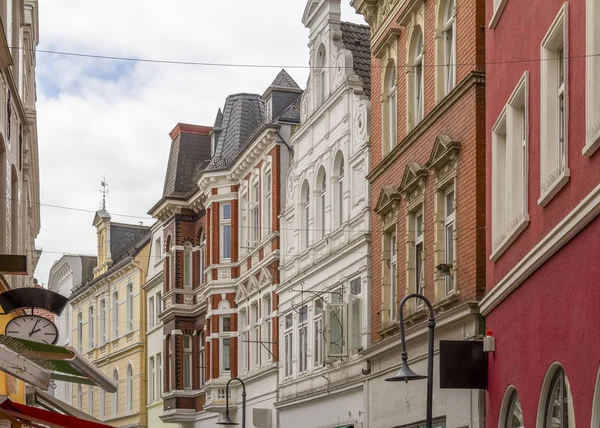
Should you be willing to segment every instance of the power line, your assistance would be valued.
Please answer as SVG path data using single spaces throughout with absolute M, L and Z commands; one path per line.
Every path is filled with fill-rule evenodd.
M 9 47 L 9 49 L 16 49 L 32 51 L 53 55 L 119 61 L 130 62 L 196 66 L 211 67 L 236 68 L 275 68 L 298 69 L 335 69 L 340 68 L 336 65 L 332 66 L 312 67 L 310 65 L 278 64 L 227 63 L 221 62 L 159 59 L 151 58 L 142 58 L 75 52 L 41 49 L 36 49 L 24 47 Z M 471 67 L 492 65 L 524 63 L 548 61 L 556 61 L 558 58 L 526 58 L 522 59 L 476 63 L 428 64 L 423 64 L 424 67 L 439 67 L 454 66 L 461 67 L 471 66 Z M 573 55 L 562 58 L 566 60 L 571 59 L 576 59 L 600 56 L 600 54 Z M 378 66 L 371 64 L 371 69 L 378 68 L 384 68 L 387 66 L 382 64 Z M 411 68 L 413 65 L 399 65 L 395 68 Z M 353 65 L 342 67 L 348 69 L 353 69 Z

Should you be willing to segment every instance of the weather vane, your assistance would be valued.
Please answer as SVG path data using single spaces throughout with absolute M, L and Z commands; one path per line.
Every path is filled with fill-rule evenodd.
M 100 191 L 101 194 L 102 192 L 102 210 L 105 210 L 106 208 L 106 194 L 110 193 L 109 192 L 108 187 L 109 184 L 107 183 L 105 178 L 104 177 L 101 181 L 101 184 L 102 188 Z

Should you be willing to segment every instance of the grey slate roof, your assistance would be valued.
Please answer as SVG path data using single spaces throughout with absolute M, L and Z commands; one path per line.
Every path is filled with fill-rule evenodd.
M 265 121 L 264 107 L 260 95 L 256 94 L 248 94 L 242 93 L 228 96 L 223 111 L 222 131 L 219 136 L 214 153 L 213 160 L 220 159 L 232 159 L 245 145 L 250 137 L 260 126 Z M 216 162 L 211 162 L 207 169 L 214 169 L 220 167 Z
M 93 278 L 93 271 L 97 264 L 97 258 L 93 256 L 81 256 L 80 260 L 82 265 L 82 274 L 81 279 L 82 283 L 86 283 Z
M 300 96 L 280 114 L 278 120 L 285 122 L 289 122 L 300 123 L 300 108 L 301 98 Z
M 118 263 L 123 257 L 127 255 L 129 249 L 148 235 L 151 227 L 116 223 L 111 223 L 110 228 L 110 243 L 111 257 L 114 264 Z
M 168 163 L 163 192 L 163 197 L 184 197 L 194 188 L 195 184 L 193 180 L 197 166 L 211 157 L 210 136 L 182 131 L 172 142 Z
M 366 95 L 370 97 L 371 91 L 371 76 L 370 63 L 371 59 L 370 48 L 370 30 L 368 26 L 345 22 L 341 22 L 342 38 L 342 44 L 353 53 L 353 68 L 355 72 L 360 78 L 363 84 L 363 88 Z
M 219 130 L 222 126 L 223 118 L 223 114 L 221 108 L 219 108 L 217 114 L 214 124 L 214 128 L 219 128 Z
M 289 89 L 302 90 L 293 79 L 286 71 L 285 69 L 282 69 L 271 84 L 269 88 L 278 89 Z

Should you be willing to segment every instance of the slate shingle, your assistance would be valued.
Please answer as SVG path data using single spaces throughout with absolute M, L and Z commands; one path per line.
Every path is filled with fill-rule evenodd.
M 366 95 L 370 97 L 371 91 L 371 71 L 370 34 L 370 30 L 368 26 L 345 22 L 341 22 L 342 38 L 342 44 L 353 53 L 353 68 L 355 72 L 360 78 L 363 84 L 363 88 Z

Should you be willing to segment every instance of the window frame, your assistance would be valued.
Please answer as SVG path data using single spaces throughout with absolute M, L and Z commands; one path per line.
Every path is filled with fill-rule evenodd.
M 325 341 L 323 336 L 324 332 L 324 323 L 325 311 L 323 299 L 318 297 L 314 300 L 313 307 L 313 339 L 314 337 L 313 346 L 313 368 L 318 369 L 323 367 L 325 362 Z
M 148 306 L 148 319 L 149 329 L 153 329 L 155 326 L 155 299 L 154 295 L 153 295 L 149 297 Z
M 78 325 L 77 329 L 78 339 L 77 344 L 78 342 L 78 348 L 80 353 L 83 353 L 83 318 L 82 313 L 83 312 L 79 311 L 78 316 Z
M 156 354 L 156 358 L 155 361 L 157 368 L 156 373 L 157 371 L 156 386 L 156 390 L 157 396 L 156 394 L 157 399 L 158 399 L 162 398 L 163 386 L 163 372 L 162 357 L 162 353 L 160 352 Z
M 563 4 L 540 45 L 541 54 L 540 69 L 540 184 L 538 204 L 543 207 L 547 205 L 569 180 L 570 175 L 568 154 L 569 148 L 569 87 L 568 83 L 569 75 L 568 1 Z
M 409 97 L 408 103 L 410 107 L 409 111 L 412 115 L 411 120 L 408 120 L 409 130 L 415 129 L 424 118 L 425 113 L 424 92 L 424 64 L 425 60 L 423 51 L 424 47 L 424 38 L 421 26 L 417 25 L 412 32 L 410 41 L 411 63 L 411 79 L 407 79 L 410 83 L 410 89 L 407 94 Z
M 456 209 L 454 205 L 456 196 L 454 186 L 454 179 L 451 184 L 444 192 L 444 253 L 445 263 L 451 267 L 451 273 L 444 278 L 445 284 L 445 295 L 447 296 L 451 294 L 455 291 L 454 269 L 456 258 L 456 242 L 455 238 L 456 228 Z M 451 207 L 452 205 L 452 212 L 448 214 L 448 197 L 452 194 Z M 448 235 L 450 225 L 452 228 L 450 239 Z
M 325 102 L 327 98 L 326 75 L 326 60 L 327 56 L 326 49 L 324 43 L 320 43 L 317 49 L 315 60 L 315 95 L 316 93 L 315 102 L 315 107 L 318 108 Z
M 106 324 L 106 300 L 104 297 L 100 302 L 100 321 L 99 319 L 100 325 L 100 336 L 101 344 L 103 345 L 107 343 Z
M 300 196 L 300 212 L 301 226 L 299 234 L 301 238 L 301 243 L 300 247 L 304 250 L 308 249 L 310 246 L 310 186 L 309 181 L 305 179 L 302 184 Z
M 324 167 L 322 166 L 318 169 L 317 177 L 317 181 L 316 186 L 318 199 L 317 200 L 317 207 L 318 215 L 316 216 L 318 220 L 317 230 L 319 238 L 323 238 L 327 235 L 326 226 L 326 194 L 327 190 L 326 179 L 327 175 Z
M 529 128 L 529 73 L 527 70 L 520 79 L 492 128 L 491 166 L 492 172 L 492 200 L 496 202 L 492 204 L 492 246 L 490 260 L 495 261 L 507 250 L 529 223 L 528 202 L 528 166 L 529 156 L 528 152 Z M 516 175 L 513 171 L 508 172 L 510 159 L 515 163 L 519 163 L 520 174 Z M 518 130 L 511 126 L 519 117 L 522 122 Z M 521 196 L 515 193 L 515 187 L 520 187 L 522 191 Z M 514 183 L 517 178 L 522 181 Z M 514 170 L 515 165 L 510 166 Z M 508 176 L 509 182 L 505 181 Z
M 113 320 L 113 333 L 114 335 L 113 340 L 118 338 L 119 336 L 119 296 L 118 290 L 116 290 L 112 293 L 113 305 L 112 303 L 113 309 L 113 314 L 112 312 Z
M 189 290 L 193 289 L 193 248 L 192 244 L 188 241 L 184 242 L 183 259 L 183 284 L 184 288 Z
M 558 367 L 554 371 L 550 380 L 549 385 L 542 397 L 544 401 L 543 408 L 543 428 L 565 428 L 571 426 L 571 422 L 575 422 L 573 416 L 573 420 L 570 419 L 569 410 L 569 399 L 570 401 L 570 406 L 573 406 L 571 387 L 570 386 L 565 372 L 562 367 Z M 560 400 L 554 400 L 554 402 L 561 402 L 560 407 L 561 411 L 559 425 L 549 421 L 550 407 L 554 391 L 558 383 L 559 393 L 560 391 Z M 566 412 L 563 414 L 563 406 L 567 404 Z M 565 426 L 565 414 L 566 413 L 567 422 Z
M 363 306 L 364 299 L 363 294 L 362 275 L 352 277 L 349 281 L 348 292 L 348 318 L 347 323 L 349 332 L 348 333 L 348 347 L 352 350 L 359 351 L 363 348 L 362 343 L 362 332 L 363 320 L 365 316 Z M 358 284 L 360 291 L 356 292 L 353 288 L 353 284 L 359 283 Z
M 130 362 L 127 367 L 126 376 L 126 412 L 133 412 L 133 392 L 134 388 L 133 377 L 133 368 Z
M 205 334 L 203 330 L 198 333 L 199 339 L 198 337 L 199 343 L 199 387 L 202 388 L 205 384 L 206 381 L 205 376 L 206 353 L 205 350 Z
M 344 216 L 345 212 L 344 207 L 344 196 L 345 188 L 344 184 L 345 170 L 345 161 L 343 152 L 339 149 L 336 154 L 334 164 L 335 168 L 336 180 L 337 184 L 336 188 L 337 210 L 337 220 L 336 224 L 337 228 L 341 228 L 344 223 Z
M 383 146 L 384 151 L 383 155 L 386 156 L 396 147 L 398 135 L 398 123 L 397 119 L 398 107 L 398 90 L 397 68 L 394 59 L 389 59 L 384 76 L 385 87 L 383 99 L 383 113 L 382 117 L 384 121 L 385 143 Z
M 600 6 L 596 0 L 587 0 L 586 3 L 586 140 L 585 145 L 582 150 L 582 154 L 586 156 L 592 156 L 600 146 L 600 83 L 597 78 L 600 71 L 600 29 Z
M 443 82 L 444 96 L 448 95 L 456 85 L 456 5 L 455 0 L 446 0 L 446 3 L 444 4 L 442 33 L 444 57 L 444 63 Z M 451 34 L 450 40 L 448 40 L 448 34 Z M 448 54 L 448 50 L 450 50 L 450 55 Z
M 219 208 L 220 214 L 220 231 L 220 261 L 223 263 L 231 261 L 232 253 L 231 239 L 232 235 L 231 224 L 231 202 L 225 202 L 220 204 Z M 229 230 L 229 241 L 226 249 L 225 242 L 225 230 Z M 229 207 L 229 214 L 228 218 L 225 217 L 225 207 Z
M 390 264 L 389 274 L 390 278 L 390 321 L 394 322 L 398 321 L 398 303 L 397 299 L 398 295 L 398 250 L 397 231 L 394 227 L 393 231 L 388 232 L 389 236 L 390 260 L 389 264 Z
M 263 239 L 271 235 L 272 231 L 273 203 L 273 175 L 271 169 L 267 169 L 264 173 L 263 189 L 264 211 L 264 228 Z
M 88 313 L 88 347 L 89 347 L 88 351 L 90 351 L 95 348 L 94 338 L 95 340 L 94 328 L 95 330 L 94 315 L 95 317 L 94 310 L 94 304 L 93 304 L 89 306 Z
M 191 390 L 193 387 L 193 347 L 192 336 L 188 334 L 183 335 L 183 390 Z
M 251 181 L 249 192 L 249 232 L 248 249 L 251 250 L 257 247 L 261 241 L 261 231 L 260 208 L 260 184 L 257 176 L 256 178 Z
M 272 314 L 272 297 L 271 293 L 267 293 L 262 299 L 262 316 L 261 339 L 262 361 L 263 364 L 272 362 Z
M 114 416 L 118 415 L 119 411 L 119 403 L 118 390 L 119 392 L 118 383 L 118 372 L 116 368 L 113 371 L 113 383 L 114 381 L 117 385 L 117 389 L 112 395 L 112 410 L 113 416 Z
M 283 318 L 284 356 L 285 356 L 284 365 L 284 379 L 287 379 L 293 377 L 293 335 L 293 318 L 292 314 L 286 314 Z
M 301 375 L 308 372 L 308 344 L 309 340 L 308 333 L 308 306 L 305 305 L 300 308 L 298 312 L 298 374 Z
M 148 367 L 149 371 L 148 378 L 148 403 L 154 403 L 156 399 L 155 389 L 156 387 L 155 383 L 156 377 L 156 373 L 155 356 L 150 356 L 149 358 Z
M 424 257 L 425 256 L 424 241 L 425 218 L 423 209 L 419 209 L 413 213 L 414 219 L 414 253 L 415 251 L 414 281 L 415 287 L 414 292 L 418 294 L 424 294 Z M 416 306 L 419 307 L 423 305 L 423 301 L 421 299 L 417 299 Z M 421 229 L 419 232 L 419 217 L 421 220 Z
M 130 333 L 133 331 L 134 317 L 134 297 L 133 292 L 134 294 L 133 282 L 129 281 L 126 286 L 126 308 L 127 328 L 127 332 Z

